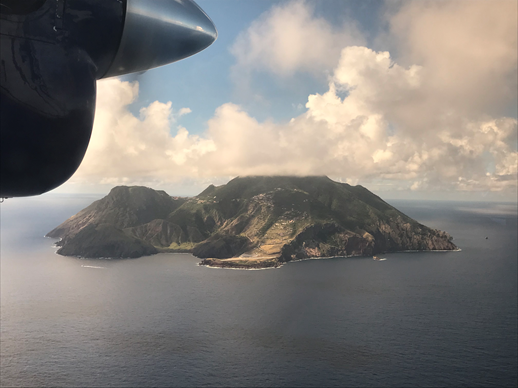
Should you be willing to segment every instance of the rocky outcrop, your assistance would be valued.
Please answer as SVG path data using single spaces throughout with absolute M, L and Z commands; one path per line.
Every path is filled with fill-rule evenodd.
M 208 258 L 203 260 L 198 264 L 201 266 L 205 266 L 217 268 L 244 269 L 255 269 L 276 268 L 282 264 L 275 258 L 263 260 L 251 259 L 242 259 L 238 260 L 228 259 L 220 259 Z
M 134 227 L 124 229 L 124 232 L 138 239 L 148 242 L 153 245 L 159 247 L 168 247 L 172 244 L 181 244 L 189 240 L 185 232 L 177 225 L 161 219 L 157 219 L 148 223 Z
M 216 235 L 197 245 L 193 250 L 193 255 L 200 258 L 208 258 L 223 259 L 237 257 L 249 251 L 252 247 L 252 243 L 248 238 L 241 236 L 236 236 L 226 235 L 224 236 Z
M 375 240 L 375 253 L 400 251 L 409 250 L 423 251 L 432 250 L 453 250 L 458 249 L 452 241 L 452 237 L 447 233 L 439 230 L 429 228 L 416 222 L 410 223 L 403 220 L 395 220 L 391 222 L 378 223 L 372 233 Z
M 399 225 L 395 223 L 391 226 L 386 224 L 380 225 L 373 234 L 366 232 L 362 235 L 350 232 L 335 224 L 314 225 L 307 228 L 288 244 L 283 246 L 279 260 L 283 262 L 305 259 L 313 257 L 356 256 L 369 256 L 380 253 L 410 250 L 422 251 L 439 250 L 453 250 L 457 249 L 450 236 L 444 232 L 419 226 L 412 228 L 410 224 Z
M 63 238 L 71 237 L 88 225 L 92 225 L 108 224 L 120 229 L 141 225 L 156 219 L 165 219 L 173 211 L 183 204 L 187 198 L 172 197 L 163 191 L 156 191 L 146 187 L 134 186 L 130 187 L 126 186 L 119 186 L 113 188 L 108 195 L 100 200 L 96 201 L 89 206 L 70 218 L 45 235 L 51 238 Z
M 66 256 L 75 256 L 87 258 L 135 258 L 155 254 L 159 251 L 150 244 L 146 242 L 133 237 L 129 236 L 121 230 L 111 225 L 107 224 L 96 225 L 90 224 L 83 228 L 76 234 L 60 242 L 62 246 L 58 249 L 57 253 Z
M 366 236 L 364 237 L 346 230 L 342 227 L 334 223 L 314 225 L 307 228 L 288 244 L 283 246 L 279 260 L 285 262 L 315 257 L 352 256 L 359 256 L 372 255 L 374 252 L 374 240 Z

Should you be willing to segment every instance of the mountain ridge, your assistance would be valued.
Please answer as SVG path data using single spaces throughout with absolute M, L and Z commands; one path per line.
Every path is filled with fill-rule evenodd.
M 58 253 L 71 252 L 83 257 L 84 245 L 76 241 L 80 231 L 87 225 L 108 224 L 121 231 L 133 244 L 142 243 L 136 251 L 146 252 L 153 246 L 157 252 L 191 252 L 202 260 L 201 264 L 228 267 L 243 267 L 277 266 L 285 262 L 313 257 L 372 255 L 379 253 L 406 250 L 453 250 L 457 248 L 447 233 L 426 227 L 402 213 L 362 186 L 354 186 L 333 181 L 325 176 L 298 177 L 292 176 L 252 176 L 235 178 L 221 186 L 210 185 L 197 196 L 190 198 L 169 197 L 166 193 L 142 187 L 116 187 L 104 198 L 94 203 L 49 232 L 47 236 L 61 239 Z

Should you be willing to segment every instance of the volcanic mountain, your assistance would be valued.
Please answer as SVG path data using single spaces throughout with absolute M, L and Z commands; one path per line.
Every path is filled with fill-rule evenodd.
M 324 176 L 297 177 L 289 176 L 256 176 L 235 178 L 225 185 L 216 187 L 211 185 L 196 197 L 188 198 L 171 197 L 164 192 L 144 187 L 116 187 L 104 198 L 95 202 L 48 233 L 47 237 L 60 238 L 58 254 L 88 257 L 137 257 L 160 252 L 190 252 L 203 259 L 202 264 L 229 267 L 260 267 L 277 266 L 284 262 L 314 257 L 345 256 L 364 256 L 406 250 L 453 250 L 457 248 L 447 233 L 426 227 L 402 213 L 363 187 L 336 182 Z

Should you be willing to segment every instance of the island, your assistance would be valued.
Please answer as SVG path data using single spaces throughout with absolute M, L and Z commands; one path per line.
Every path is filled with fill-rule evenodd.
M 364 256 L 374 256 L 381 253 L 404 251 L 441 251 L 458 249 L 448 233 L 425 226 L 407 216 L 362 186 L 336 182 L 325 176 L 250 176 L 236 178 L 222 186 L 211 185 L 198 195 L 190 198 L 173 197 L 164 192 L 141 186 L 115 186 L 107 196 L 93 203 L 48 233 L 47 237 L 59 239 L 57 254 L 90 258 L 135 258 L 163 252 L 188 252 L 201 259 L 200 265 L 213 267 L 251 269 L 278 267 L 287 262 L 312 258 Z

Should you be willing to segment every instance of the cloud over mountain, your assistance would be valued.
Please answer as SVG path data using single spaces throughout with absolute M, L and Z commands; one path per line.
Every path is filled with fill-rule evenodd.
M 390 36 L 398 55 L 396 61 L 387 50 L 378 52 L 361 45 L 349 45 L 352 33 L 334 28 L 325 21 L 314 16 L 306 3 L 294 2 L 275 7 L 239 36 L 232 49 L 240 71 L 264 71 L 283 76 L 299 71 L 324 71 L 331 66 L 327 92 L 308 95 L 305 112 L 288 122 L 258 121 L 237 104 L 222 104 L 207 123 L 207 131 L 201 135 L 194 135 L 176 122 L 179 117 L 190 112 L 189 108 L 173 109 L 170 103 L 153 102 L 135 117 L 127 107 L 138 96 L 138 85 L 114 79 L 99 82 L 97 110 L 92 140 L 84 162 L 72 180 L 117 183 L 160 181 L 170 181 L 184 177 L 199 178 L 257 174 L 325 174 L 349 179 L 352 183 L 382 180 L 398 187 L 420 190 L 428 188 L 462 190 L 516 190 L 517 158 L 517 119 L 505 116 L 510 106 L 516 104 L 517 28 L 515 2 L 454 2 L 414 2 L 404 5 L 390 16 Z M 303 47 L 309 33 L 322 44 L 315 58 Z M 286 31 L 282 31 L 282 20 L 286 21 Z

